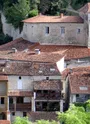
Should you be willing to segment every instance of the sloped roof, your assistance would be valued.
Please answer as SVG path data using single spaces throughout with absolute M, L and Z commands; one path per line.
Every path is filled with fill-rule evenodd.
M 60 80 L 41 80 L 43 81 L 38 81 L 34 82 L 34 90 L 60 90 L 58 91 L 62 90 L 62 84 Z
M 86 4 L 77 11 L 85 13 L 90 13 L 90 2 L 89 2 Z
M 6 120 L 0 120 L 0 124 L 10 124 L 10 121 Z
M 90 94 L 90 67 L 81 67 L 79 68 L 80 67 L 72 69 L 71 75 L 70 73 L 69 76 L 69 80 L 70 90 L 72 94 Z
M 23 20 L 24 23 L 83 23 L 84 22 L 82 18 L 78 16 L 62 16 L 64 17 L 56 16 L 49 16 L 43 15 L 39 15 L 37 16 Z
M 8 81 L 8 76 L 2 75 L 0 75 L 0 81 Z
M 15 90 L 9 90 L 8 92 L 8 96 L 25 96 L 32 97 L 33 96 L 33 92 L 29 91 L 25 91 Z
M 30 119 L 32 122 L 38 120 L 45 119 L 43 120 L 48 120 L 52 121 L 53 120 L 57 120 L 57 114 L 54 112 L 29 112 L 28 115 Z
M 0 59 L 5 59 L 16 60 L 29 61 L 46 62 L 56 62 L 60 60 L 64 55 L 66 60 L 75 59 L 81 58 L 88 57 L 90 56 L 90 49 L 86 47 L 82 46 L 78 46 L 66 45 L 41 45 L 38 43 L 32 43 L 21 38 L 16 40 L 1 46 L 0 47 Z M 39 49 L 40 50 L 40 54 L 36 54 L 35 51 L 35 49 Z M 12 48 L 16 48 L 17 50 L 17 51 L 15 54 L 12 50 Z
M 32 45 L 34 44 L 32 43 L 31 42 L 26 40 L 22 38 L 17 38 L 19 39 L 16 39 L 3 45 L 0 45 L 0 51 L 9 51 L 10 50 L 11 52 L 12 48 L 15 48 L 19 51 L 21 51 L 26 49 Z
M 0 66 L 0 75 L 12 75 L 27 76 L 31 76 L 35 75 L 33 76 L 38 75 L 36 76 L 44 75 L 48 76 L 51 75 L 49 76 L 54 75 L 60 75 L 60 72 L 59 72 L 55 63 L 43 63 L 39 62 L 41 63 L 37 62 L 32 62 L 34 63 L 30 62 L 16 61 L 10 61 L 5 63 L 7 64 L 4 66 Z M 54 71 L 50 71 L 50 68 L 54 68 L 55 70 Z

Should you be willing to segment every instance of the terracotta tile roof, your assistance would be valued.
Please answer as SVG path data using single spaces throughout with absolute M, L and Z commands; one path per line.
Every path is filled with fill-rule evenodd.
M 43 63 L 39 62 L 41 63 L 37 62 L 29 62 L 15 61 L 10 61 L 4 66 L 0 66 L 0 74 L 3 75 L 1 74 L 6 75 L 16 75 L 27 76 L 31 76 L 35 75 L 33 76 L 38 75 L 36 76 L 40 75 L 38 76 L 43 75 L 47 76 L 50 75 L 48 76 L 53 75 L 60 75 L 60 73 L 57 68 L 56 64 L 52 63 Z M 54 71 L 50 71 L 50 69 L 54 69 Z
M 28 51 L 19 51 L 15 53 L 12 53 L 11 50 L 1 51 L 0 52 L 0 59 L 4 59 L 17 60 L 30 61 L 45 62 L 57 62 L 59 60 L 65 55 L 65 58 L 66 60 L 75 59 L 81 58 L 88 57 L 90 56 L 90 49 L 86 47 L 82 46 L 74 46 L 66 45 L 68 46 L 58 45 L 40 45 L 39 43 L 31 44 L 31 42 L 29 46 L 28 44 Z M 35 49 L 40 49 L 41 53 L 39 55 L 35 53 Z M 25 47 L 25 44 L 24 45 Z
M 62 84 L 60 80 L 45 80 L 41 81 L 38 81 L 34 82 L 34 90 L 42 90 L 40 89 L 45 90 L 62 90 Z
M 0 46 L 0 51 L 4 50 L 2 51 L 11 50 L 13 49 L 11 48 L 15 48 L 19 51 L 25 50 L 26 49 L 34 43 L 29 42 L 31 41 L 24 40 L 23 38 L 20 38 L 16 39 L 10 42 Z
M 10 121 L 6 120 L 0 120 L 0 124 L 10 124 Z
M 51 120 L 49 121 L 56 120 L 57 122 L 57 116 L 55 112 L 29 112 L 28 115 L 31 121 L 34 122 L 34 121 L 43 119 L 46 120 Z
M 61 45 L 42 45 L 39 44 L 35 45 L 34 47 L 34 45 L 29 48 L 33 51 L 36 49 L 40 49 L 41 52 L 46 52 L 47 50 L 49 54 L 49 51 L 51 53 L 55 53 L 53 54 L 58 53 L 63 55 L 64 53 L 65 57 L 66 60 L 75 59 L 81 58 L 88 57 L 90 56 L 90 49 L 84 46 L 77 46 L 63 45 L 65 46 Z
M 32 97 L 33 96 L 33 92 L 29 91 L 22 91 L 18 90 L 14 91 L 16 90 L 10 91 L 9 89 L 8 94 L 8 96 L 23 96 Z
M 90 2 L 86 4 L 84 6 L 78 10 L 79 12 L 88 13 L 90 12 Z
M 38 16 L 30 18 L 23 20 L 24 23 L 83 23 L 84 22 L 82 18 L 78 16 L 63 16 L 62 18 L 59 16 L 50 16 L 42 15 L 38 15 Z
M 54 52 L 50 53 L 46 52 L 41 52 L 40 54 L 36 54 L 36 53 L 32 51 L 33 52 L 22 52 L 24 51 L 15 53 L 8 54 L 8 52 L 6 51 L 2 52 L 4 51 L 0 51 L 0 59 L 3 60 L 1 59 L 12 60 L 18 60 L 27 61 L 31 61 L 35 62 L 33 61 L 40 62 L 53 62 L 54 63 L 58 61 L 64 56 L 64 52 Z
M 72 69 L 72 71 L 70 75 L 69 73 L 69 78 L 70 90 L 72 94 L 90 94 L 90 67 L 79 67 L 81 68 L 76 68 Z
M 0 81 L 8 81 L 8 76 L 2 75 L 0 75 Z

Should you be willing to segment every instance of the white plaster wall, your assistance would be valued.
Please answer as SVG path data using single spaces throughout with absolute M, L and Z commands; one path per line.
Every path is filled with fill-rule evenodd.
M 21 76 L 22 84 L 22 90 L 26 90 L 33 91 L 33 83 L 34 81 L 38 81 L 45 80 L 47 76 Z M 8 90 L 17 90 L 18 88 L 18 84 L 19 76 L 8 76 Z M 51 79 L 58 79 L 56 80 L 60 79 L 60 76 L 48 76 L 50 80 Z
M 4 34 L 8 34 L 9 36 L 13 37 L 13 40 L 17 38 L 22 37 L 22 33 L 19 33 L 19 29 L 15 29 L 12 25 L 13 24 L 8 24 L 6 21 L 6 19 L 3 13 L 1 11 L 1 18 L 3 31 Z
M 27 90 L 32 91 L 33 89 L 33 78 L 29 76 L 21 76 L 22 84 L 22 88 L 23 90 Z M 19 76 L 8 76 L 8 90 L 17 90 L 18 88 L 18 84 Z
M 17 111 L 16 110 L 15 115 L 14 117 L 11 112 L 10 114 L 11 120 L 10 118 L 11 122 L 15 120 L 15 117 L 20 116 L 18 117 L 23 117 L 23 112 Z

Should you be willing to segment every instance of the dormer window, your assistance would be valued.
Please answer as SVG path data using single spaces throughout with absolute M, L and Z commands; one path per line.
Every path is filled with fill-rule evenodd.
M 88 87 L 86 86 L 80 86 L 79 89 L 82 90 L 88 90 Z
M 21 79 L 21 76 L 19 76 L 19 79 Z

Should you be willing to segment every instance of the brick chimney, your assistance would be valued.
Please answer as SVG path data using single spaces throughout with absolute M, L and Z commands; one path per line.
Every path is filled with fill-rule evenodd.
M 64 14 L 62 13 L 60 13 L 60 18 L 63 18 Z

